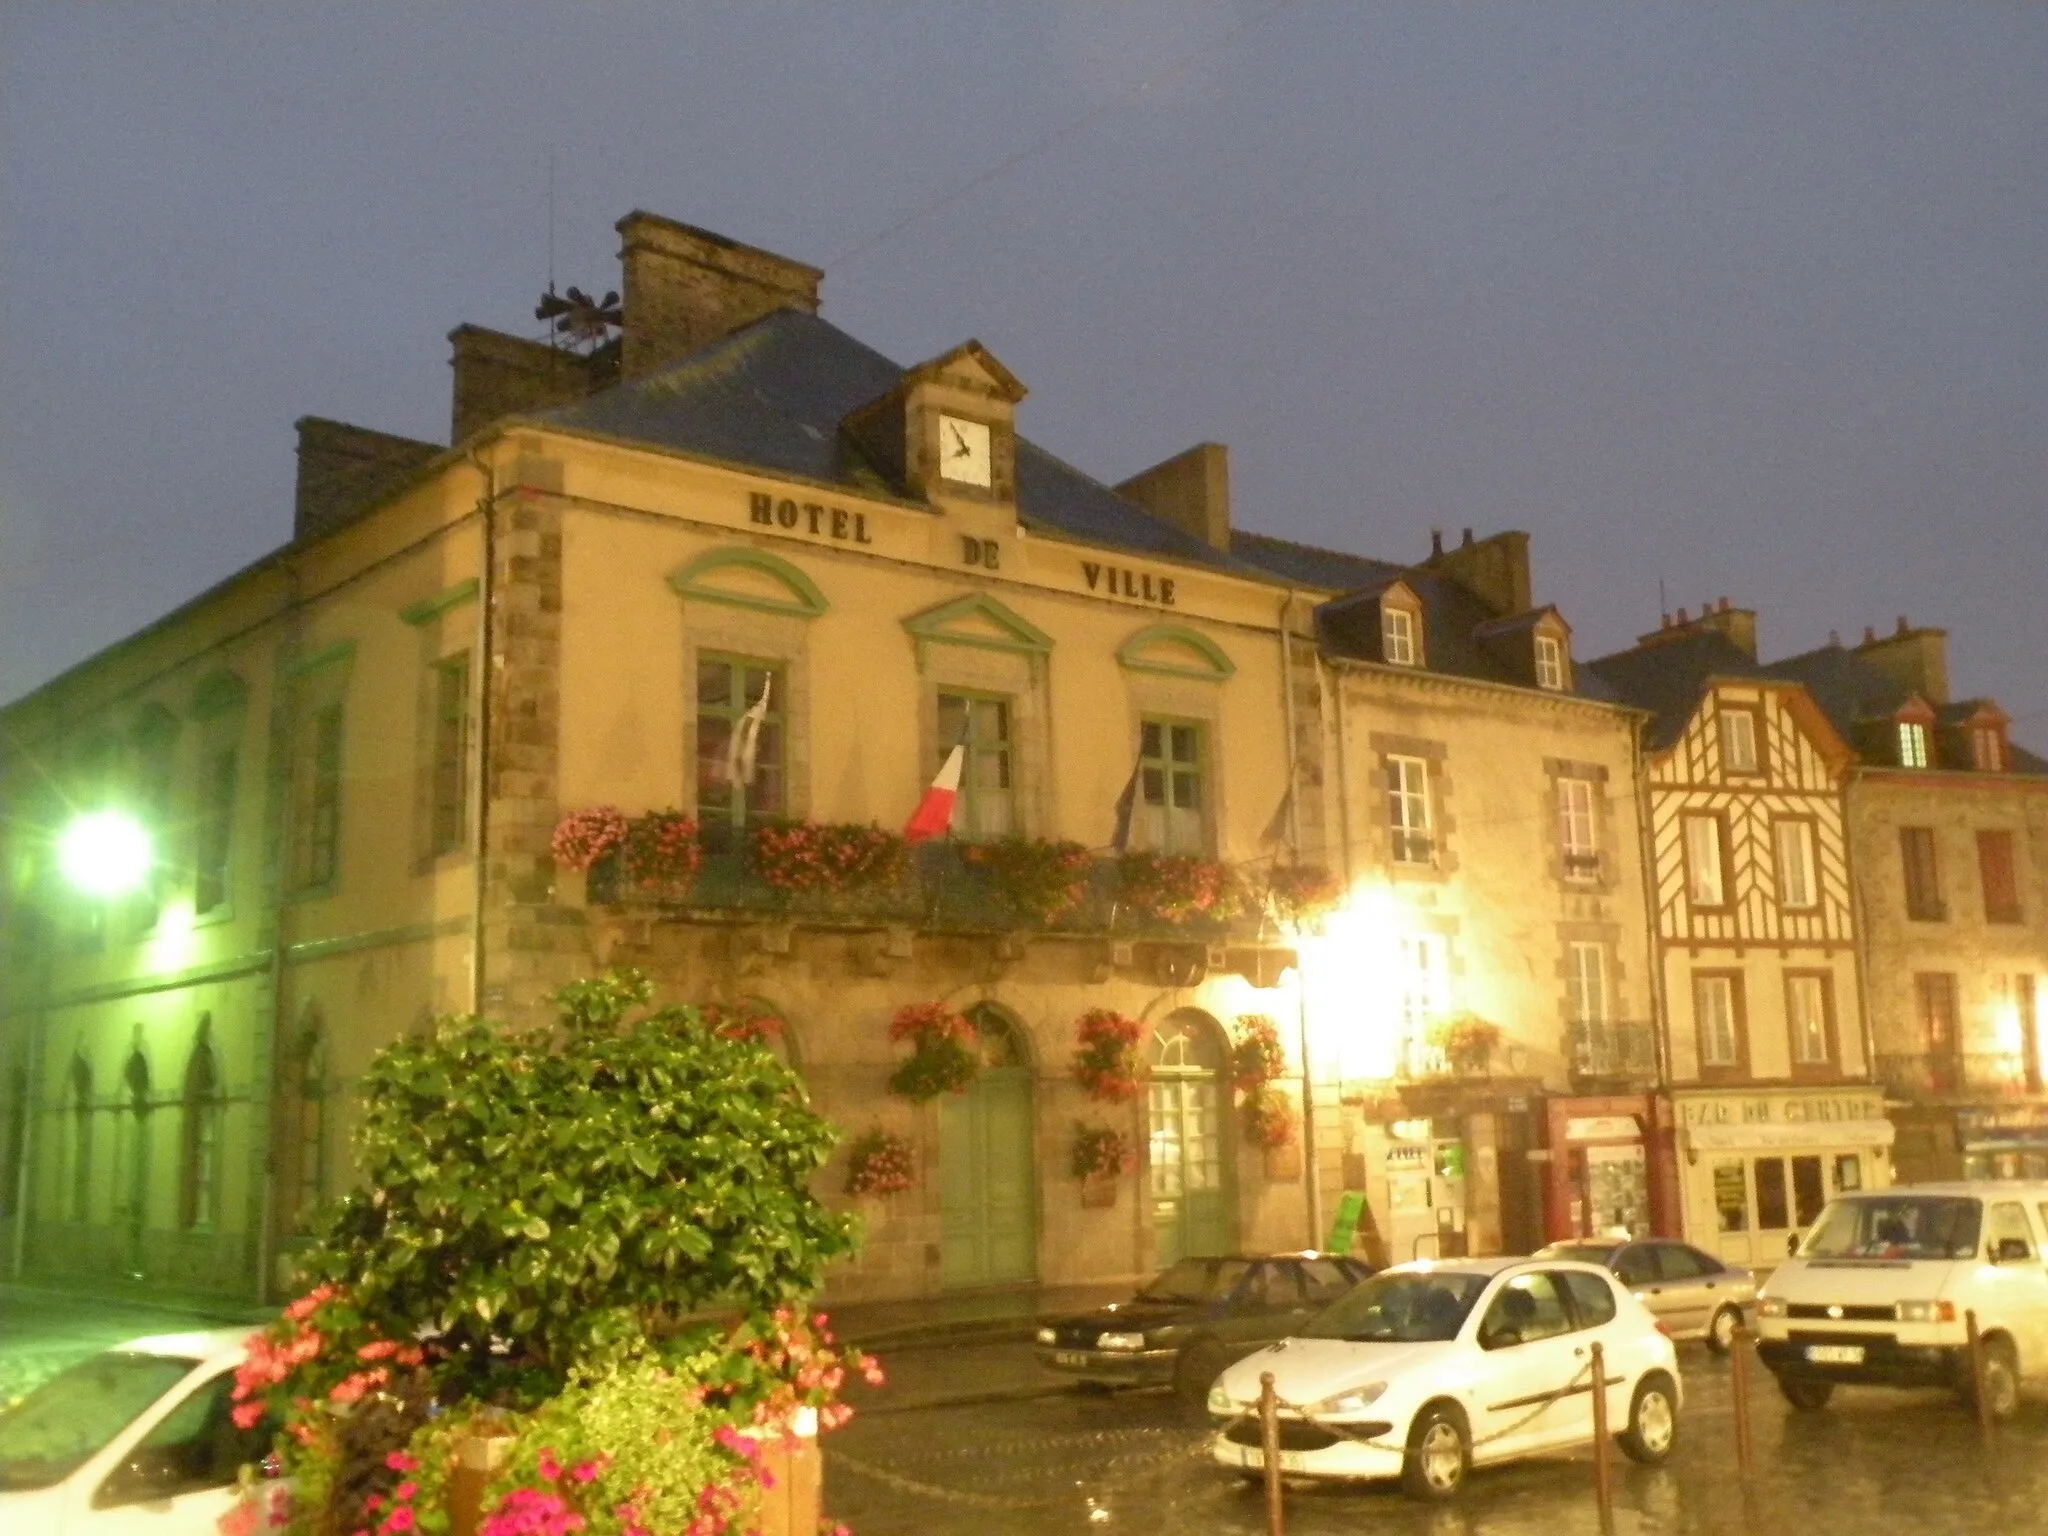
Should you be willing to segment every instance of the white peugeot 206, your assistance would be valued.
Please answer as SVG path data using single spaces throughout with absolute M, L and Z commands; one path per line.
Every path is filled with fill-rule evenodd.
M 232 1387 L 251 1329 L 243 1328 L 143 1338 L 91 1357 L 46 1381 L 0 1414 L 0 1532 L 7 1536 L 215 1536 L 219 1519 L 243 1497 L 236 1487 L 244 1464 L 263 1465 L 276 1427 L 265 1422 L 244 1430 L 233 1423 Z M 260 1488 L 266 1515 L 281 1509 L 286 1485 L 276 1481 Z
M 1594 1437 L 1592 1346 L 1602 1346 L 1609 1426 L 1630 1458 L 1651 1466 L 1665 1460 L 1676 1441 L 1681 1390 L 1674 1344 L 1654 1317 L 1606 1269 L 1578 1262 L 1519 1257 L 1411 1263 L 1382 1271 L 1333 1303 L 1298 1333 L 1231 1366 L 1211 1388 L 1207 1407 L 1219 1424 L 1213 1459 L 1248 1476 L 1263 1475 L 1264 1459 L 1258 1415 L 1262 1373 L 1273 1374 L 1283 1474 L 1332 1479 L 1398 1479 L 1411 1496 L 1439 1501 L 1456 1493 L 1472 1467 L 1591 1443 Z

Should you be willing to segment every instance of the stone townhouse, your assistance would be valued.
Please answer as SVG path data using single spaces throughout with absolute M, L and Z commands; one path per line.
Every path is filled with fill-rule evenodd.
M 1859 972 L 1857 899 L 1842 797 L 1850 748 L 1804 688 L 1757 663 L 1755 615 L 1721 601 L 1690 619 L 1684 611 L 1629 649 L 1588 664 L 1619 696 L 1650 712 L 1646 790 L 1654 848 L 1653 881 L 1666 1032 L 1668 1166 L 1685 1236 L 1733 1263 L 1770 1265 L 1835 1193 L 1889 1183 L 1893 1131 L 1876 1084 Z
M 1894 1162 L 1900 1180 L 2006 1176 L 2048 1177 L 2048 1091 L 2044 1091 L 2043 975 L 2048 973 L 2048 763 L 2010 740 L 2008 717 L 1993 699 L 1951 699 L 1945 630 L 1911 626 L 1901 617 L 1893 634 L 1870 631 L 1853 647 L 1837 643 L 1774 663 L 1769 671 L 1802 683 L 1854 754 L 1847 785 L 1848 830 L 1855 870 L 1866 1004 L 1888 1111 L 1897 1129 Z

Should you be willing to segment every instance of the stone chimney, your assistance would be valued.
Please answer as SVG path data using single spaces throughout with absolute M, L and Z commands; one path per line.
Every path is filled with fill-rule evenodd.
M 1227 447 L 1206 441 L 1115 486 L 1118 493 L 1133 501 L 1155 517 L 1174 526 L 1215 549 L 1228 554 L 1231 546 L 1230 498 Z
M 1945 629 L 1910 627 L 1906 616 L 1899 616 L 1894 634 L 1879 639 L 1873 629 L 1866 628 L 1864 641 L 1856 647 L 1856 654 L 1894 683 L 1915 693 L 1935 708 L 1949 703 L 1949 681 Z
M 673 220 L 636 210 L 616 224 L 622 240 L 623 324 L 622 376 L 628 380 L 641 377 L 778 309 L 791 308 L 816 313 L 823 271 Z
M 349 523 L 404 484 L 413 472 L 444 450 L 438 445 L 399 437 L 332 420 L 309 416 L 297 420 L 298 454 L 294 528 L 294 541 L 318 539 Z
M 610 346 L 588 355 L 465 323 L 449 333 L 453 374 L 451 442 L 459 444 L 490 423 L 518 412 L 543 410 L 568 403 L 617 380 L 618 350 Z
M 1424 567 L 1451 578 L 1486 604 L 1496 617 L 1506 617 L 1525 612 L 1533 605 L 1528 533 L 1508 530 L 1475 542 L 1471 528 L 1465 528 L 1459 548 L 1443 553 L 1433 540 L 1433 552 Z

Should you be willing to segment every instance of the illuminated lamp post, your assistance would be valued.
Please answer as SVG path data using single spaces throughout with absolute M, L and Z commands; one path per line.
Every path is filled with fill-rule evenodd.
M 57 868 L 65 884 L 89 899 L 105 902 L 140 889 L 153 869 L 155 858 L 150 834 L 135 818 L 120 810 L 104 809 L 76 815 L 56 838 Z M 12 1275 L 18 1281 L 24 1273 L 27 1217 L 35 1128 L 39 1117 L 31 1111 L 21 1129 L 13 1238 Z M 46 1022 L 51 965 L 50 936 L 46 930 L 38 963 L 37 1005 L 31 1038 L 28 1077 L 33 1103 L 39 1081 L 42 1038 Z

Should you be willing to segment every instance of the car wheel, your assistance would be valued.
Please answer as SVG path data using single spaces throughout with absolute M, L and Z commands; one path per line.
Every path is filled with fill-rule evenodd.
M 2017 1358 L 2010 1340 L 2000 1337 L 1985 1340 L 1983 1344 L 1983 1372 L 1982 1389 L 1990 1418 L 1999 1421 L 2009 1419 L 2018 1411 L 2020 1400 Z M 1974 1408 L 1978 1405 L 1976 1384 L 1972 1383 L 1963 1392 L 1964 1401 Z
M 1741 1313 L 1736 1307 L 1727 1306 L 1716 1312 L 1710 1320 L 1705 1336 L 1705 1342 L 1712 1353 L 1723 1356 L 1729 1355 L 1734 1347 L 1737 1332 L 1742 1325 Z
M 1661 1464 L 1669 1455 L 1678 1435 L 1678 1419 L 1675 1389 L 1669 1377 L 1660 1372 L 1653 1372 L 1640 1379 L 1633 1396 L 1627 1428 L 1620 1437 L 1620 1444 L 1625 1454 L 1640 1465 L 1653 1466 Z
M 1230 1363 L 1228 1353 L 1219 1342 L 1213 1339 L 1197 1339 L 1184 1347 L 1177 1358 L 1172 1387 L 1178 1400 L 1191 1410 L 1205 1410 L 1209 1389 Z
M 1804 1412 L 1818 1412 L 1826 1407 L 1834 1392 L 1834 1383 L 1796 1378 L 1781 1375 L 1776 1378 L 1781 1395 L 1794 1409 Z
M 1410 1497 L 1431 1502 L 1448 1500 L 1456 1494 L 1470 1468 L 1471 1447 L 1469 1433 L 1462 1414 L 1451 1404 L 1439 1403 L 1426 1406 L 1416 1417 L 1411 1428 L 1401 1476 L 1402 1490 Z

